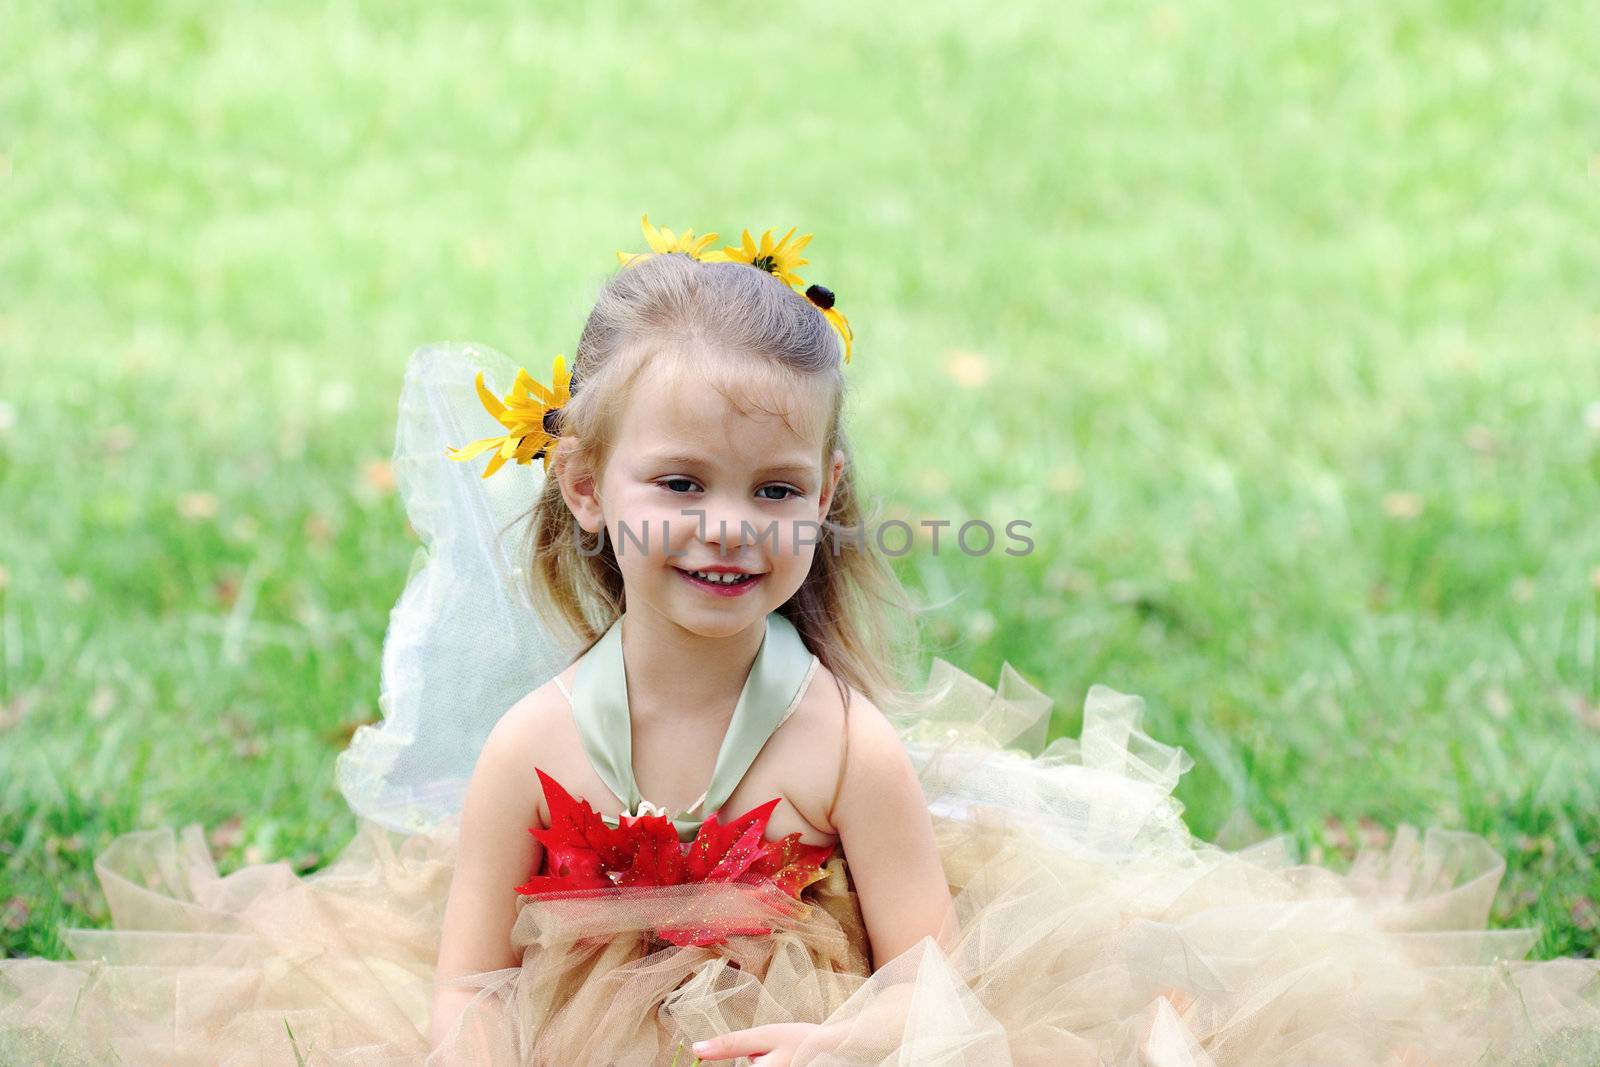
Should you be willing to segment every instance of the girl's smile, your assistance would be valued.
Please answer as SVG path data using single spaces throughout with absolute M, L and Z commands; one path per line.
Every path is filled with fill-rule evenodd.
M 675 567 L 679 574 L 691 585 L 713 596 L 736 597 L 744 595 L 760 583 L 764 577 L 764 573 L 749 573 L 737 569 L 718 566 L 701 571 L 696 571 Z

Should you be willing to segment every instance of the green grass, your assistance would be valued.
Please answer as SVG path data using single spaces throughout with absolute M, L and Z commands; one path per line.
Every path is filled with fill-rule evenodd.
M 907 556 L 901 573 L 928 598 L 957 594 L 932 626 L 930 651 L 987 680 L 1008 660 L 1059 701 L 1058 734 L 1078 731 L 1084 691 L 1098 681 L 1148 698 L 1150 730 L 1200 761 L 1177 789 L 1197 833 L 1231 839 L 1288 830 L 1310 859 L 1341 867 L 1361 838 L 1404 821 L 1484 833 L 1511 863 L 1491 923 L 1542 927 L 1539 956 L 1600 952 L 1600 309 L 1597 305 L 1600 74 L 1586 56 L 1586 6 L 1415 0 L 1364 6 L 1136 2 L 921 6 L 915 16 L 827 2 L 796 7 L 506 4 L 471 16 L 438 5 L 8 4 L 0 48 L 0 801 L 0 953 L 64 956 L 57 927 L 108 923 L 91 860 L 118 832 L 201 821 L 224 869 L 271 858 L 315 870 L 354 832 L 331 769 L 351 725 L 374 716 L 382 633 L 416 544 L 382 475 L 405 357 L 428 340 L 478 340 L 539 369 L 573 346 L 594 290 L 638 239 L 637 219 L 724 233 L 794 224 L 815 232 L 806 278 L 834 287 L 859 336 L 851 372 L 857 458 L 876 494 L 910 516 L 1031 521 L 1031 556 Z

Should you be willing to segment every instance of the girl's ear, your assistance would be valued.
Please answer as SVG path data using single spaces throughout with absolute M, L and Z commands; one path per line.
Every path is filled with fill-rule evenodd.
M 578 438 L 566 436 L 559 439 L 555 456 L 552 461 L 552 475 L 557 478 L 563 499 L 584 531 L 592 534 L 600 532 L 604 525 L 596 480 L 587 460 L 580 458 L 582 453 Z
M 826 517 L 839 479 L 842 475 L 845 461 L 845 456 L 842 450 L 835 449 L 829 468 L 824 473 L 824 489 L 819 499 L 819 521 Z

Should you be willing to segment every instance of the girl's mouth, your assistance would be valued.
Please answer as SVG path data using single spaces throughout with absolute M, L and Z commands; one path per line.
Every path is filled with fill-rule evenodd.
M 679 568 L 674 568 L 690 584 L 710 594 L 725 597 L 734 597 L 742 595 L 754 588 L 766 576 L 762 573 L 739 575 L 728 581 L 720 580 L 725 576 L 708 577 L 702 572 L 687 571 Z

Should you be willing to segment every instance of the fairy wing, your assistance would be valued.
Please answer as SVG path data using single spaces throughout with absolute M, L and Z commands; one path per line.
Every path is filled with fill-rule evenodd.
M 534 609 L 526 585 L 525 523 L 520 521 L 541 491 L 545 474 L 540 464 L 509 464 L 493 478 L 483 479 L 473 464 L 450 461 L 446 449 L 501 431 L 476 394 L 474 383 L 480 370 L 492 388 L 509 389 L 518 369 L 511 359 L 482 345 L 451 343 L 419 347 L 408 362 L 400 398 L 392 465 L 408 520 L 420 540 L 402 593 L 391 612 L 382 652 L 378 723 L 359 727 L 336 763 L 339 787 L 357 815 L 406 832 L 432 830 L 459 815 L 468 779 L 490 729 L 511 705 L 557 673 L 579 649 L 565 626 L 546 627 Z

